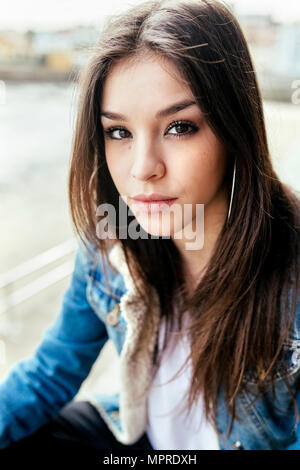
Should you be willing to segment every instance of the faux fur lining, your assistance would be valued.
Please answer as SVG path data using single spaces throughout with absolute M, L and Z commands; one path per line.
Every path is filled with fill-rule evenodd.
M 120 356 L 120 416 L 121 424 L 124 434 L 115 433 L 118 440 L 125 444 L 131 444 L 137 441 L 145 431 L 147 424 L 147 396 L 146 389 L 149 384 L 152 368 L 152 360 L 159 322 L 159 301 L 157 292 L 152 287 L 150 293 L 152 301 L 151 307 L 151 311 L 147 313 L 147 307 L 139 295 L 135 287 L 127 265 L 121 244 L 117 243 L 111 250 L 109 255 L 112 265 L 122 274 L 127 290 L 120 300 L 120 308 L 124 317 L 128 324 L 125 341 Z

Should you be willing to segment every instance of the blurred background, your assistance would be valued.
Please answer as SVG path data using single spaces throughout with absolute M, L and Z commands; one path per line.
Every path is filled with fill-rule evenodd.
M 1 228 L 0 235 L 1 254 L 0 275 L 0 381 L 14 364 L 34 353 L 46 328 L 52 324 L 59 313 L 63 294 L 68 286 L 73 266 L 76 245 L 70 219 L 67 196 L 67 179 L 76 114 L 78 91 L 76 79 L 77 73 L 86 63 L 92 46 L 96 43 L 100 30 L 108 15 L 120 12 L 141 1 L 112 1 L 105 3 L 94 0 L 43 0 L 11 0 L 1 6 L 0 27 L 0 201 Z M 275 168 L 283 181 L 300 191 L 300 0 L 233 0 L 226 2 L 234 11 L 245 33 L 255 65 L 262 93 L 270 147 Z M 78 396 L 97 384 L 100 370 L 107 378 L 100 381 L 106 391 L 109 386 L 112 390 L 117 386 L 118 376 L 109 374 L 107 357 L 115 354 L 112 345 L 108 343 L 92 373 L 82 387 Z

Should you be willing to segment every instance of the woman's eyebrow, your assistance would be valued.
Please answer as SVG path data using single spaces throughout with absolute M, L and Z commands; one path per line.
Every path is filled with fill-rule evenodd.
M 159 118 L 174 114 L 188 107 L 193 105 L 197 105 L 196 101 L 192 100 L 184 100 L 184 101 L 176 103 L 164 109 L 157 112 L 155 116 L 155 118 Z M 121 114 L 109 111 L 102 111 L 101 110 L 100 115 L 112 120 L 118 120 L 127 121 L 127 117 Z

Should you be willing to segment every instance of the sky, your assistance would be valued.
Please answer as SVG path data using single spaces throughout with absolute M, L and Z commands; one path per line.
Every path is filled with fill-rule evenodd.
M 36 29 L 51 29 L 67 27 L 76 24 L 94 24 L 101 23 L 106 15 L 108 15 L 120 12 L 137 3 L 142 3 L 142 0 L 111 0 L 107 3 L 100 0 L 10 0 L 2 3 L 1 7 L 0 22 L 0 29 L 26 30 L 31 28 Z M 300 20 L 300 0 L 232 0 L 236 5 L 237 13 L 272 13 L 275 19 L 279 19 L 285 21 L 290 21 L 296 19 Z

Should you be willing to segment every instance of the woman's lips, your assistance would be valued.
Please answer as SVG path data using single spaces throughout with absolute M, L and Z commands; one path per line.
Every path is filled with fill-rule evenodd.
M 133 208 L 137 210 L 138 211 L 149 213 L 154 213 L 168 209 L 177 199 L 178 198 L 174 198 L 174 199 L 163 200 L 157 201 L 142 201 L 133 199 Z

